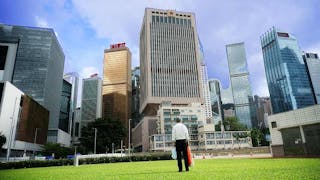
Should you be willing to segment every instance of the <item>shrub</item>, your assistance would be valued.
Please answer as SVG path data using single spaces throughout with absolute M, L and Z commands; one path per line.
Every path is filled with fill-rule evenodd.
M 171 158 L 170 154 L 168 153 L 147 153 L 145 154 L 137 154 L 133 155 L 130 157 L 126 156 L 122 157 L 107 157 L 93 158 L 81 159 L 79 160 L 79 164 L 90 164 L 111 163 L 121 162 L 140 161 L 145 161 L 166 160 L 170 160 Z M 70 159 L 56 159 L 54 160 L 30 160 L 26 161 L 14 162 L 0 163 L 0 170 L 3 169 L 13 169 L 24 168 L 39 167 L 60 166 L 74 165 L 74 160 Z

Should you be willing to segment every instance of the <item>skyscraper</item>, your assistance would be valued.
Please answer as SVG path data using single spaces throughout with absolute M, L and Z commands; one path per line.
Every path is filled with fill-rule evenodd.
M 64 131 L 65 135 L 65 141 L 63 142 L 58 142 L 70 147 L 71 137 L 72 117 L 71 108 L 71 104 L 72 84 L 65 80 L 64 79 L 62 83 L 61 100 L 60 113 L 59 120 L 59 124 L 58 126 L 60 130 Z
M 82 93 L 81 114 L 81 126 L 87 126 L 88 123 L 93 121 L 98 118 L 101 118 L 101 99 L 102 81 L 100 77 L 99 78 L 97 74 L 93 74 L 90 78 L 83 79 L 82 86 Z
M 140 80 L 141 94 L 140 111 L 147 115 L 155 115 L 162 101 L 169 101 L 173 104 L 189 104 L 193 102 L 198 102 L 205 103 L 202 96 L 201 77 L 201 66 L 198 39 L 194 14 L 192 13 L 164 10 L 146 8 L 141 31 L 140 32 L 140 66 L 141 76 Z
M 128 123 L 131 118 L 131 90 L 131 53 L 129 49 L 125 45 L 125 43 L 121 43 L 117 44 L 114 44 L 109 47 L 111 48 L 104 51 L 104 58 L 103 81 L 103 88 L 102 92 L 103 100 L 103 118 L 110 118 L 115 120 L 119 120 L 126 128 L 130 128 L 129 127 Z
M 305 62 L 308 74 L 311 81 L 312 86 L 311 86 L 315 96 L 317 104 L 320 104 L 320 60 L 318 56 L 318 54 L 310 53 L 305 53 L 303 56 L 303 58 Z
M 214 123 L 211 106 L 210 94 L 209 89 L 208 78 L 207 67 L 205 62 L 204 57 L 203 47 L 198 36 L 200 51 L 199 50 L 201 65 L 200 71 L 201 73 L 201 78 L 202 94 L 204 99 L 204 103 L 203 107 L 204 115 L 207 124 L 214 124 Z
M 230 44 L 226 46 L 227 55 L 229 70 L 231 85 L 236 116 L 242 124 L 247 126 L 248 128 L 252 128 L 252 121 L 254 121 L 255 116 L 255 112 L 253 112 L 253 101 L 251 87 L 249 80 L 249 74 L 248 70 L 246 57 L 244 43 L 240 43 Z
M 49 110 L 49 122 L 48 141 L 53 142 L 58 142 L 59 122 L 60 103 L 64 64 L 64 54 L 55 34 L 53 29 L 47 28 L 26 27 L 20 26 L 15 26 L 0 24 L 0 48 L 1 56 L 4 61 L 1 60 L 0 69 L 3 73 L 2 78 L 0 74 L 0 81 L 9 81 L 19 89 Z
M 211 79 L 208 81 L 209 87 L 210 97 L 212 113 L 214 122 L 216 124 L 220 121 L 222 121 L 222 112 L 221 101 L 222 103 L 221 96 L 221 91 L 220 82 L 219 80 Z
M 132 87 L 132 103 L 131 107 L 132 121 L 133 126 L 131 127 L 135 127 L 135 125 L 137 125 L 141 119 L 141 115 L 139 111 L 140 107 L 140 69 L 139 67 L 135 67 L 132 71 L 131 73 Z
M 273 112 L 278 113 L 296 109 L 315 104 L 315 100 L 312 91 L 305 64 L 302 57 L 302 53 L 298 45 L 297 39 L 292 35 L 288 33 L 276 30 L 275 28 L 272 28 L 261 36 L 261 43 L 264 61 L 266 75 L 271 101 Z
M 64 74 L 63 78 L 66 82 L 70 83 L 71 86 L 69 106 L 69 134 L 71 134 L 71 136 L 75 136 L 75 134 L 74 132 L 76 128 L 75 126 L 78 126 L 79 129 L 79 123 L 78 121 L 77 123 L 75 116 L 76 116 L 75 112 L 77 107 L 78 97 L 78 91 L 79 77 L 78 73 L 74 72 L 72 72 Z M 77 138 L 73 138 L 72 142 L 76 142 L 74 140 Z M 77 119 L 80 121 L 81 121 L 81 119 Z M 61 92 L 64 93 L 64 92 L 65 91 Z M 62 95 L 63 97 L 63 94 Z

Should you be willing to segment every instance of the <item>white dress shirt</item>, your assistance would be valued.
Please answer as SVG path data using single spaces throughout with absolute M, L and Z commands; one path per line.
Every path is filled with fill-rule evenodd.
M 172 131 L 172 141 L 180 140 L 184 139 L 189 140 L 189 135 L 188 130 L 186 126 L 180 122 L 178 123 L 177 124 L 173 126 Z

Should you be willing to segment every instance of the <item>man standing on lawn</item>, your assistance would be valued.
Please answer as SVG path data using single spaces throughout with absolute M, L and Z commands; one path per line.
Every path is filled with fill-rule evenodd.
M 174 140 L 177 153 L 177 157 L 179 172 L 182 172 L 182 165 L 181 154 L 183 154 L 183 155 L 185 166 L 186 171 L 189 171 L 188 161 L 187 148 L 189 139 L 189 135 L 187 127 L 183 124 L 182 123 L 180 118 L 176 118 L 176 125 L 173 126 L 172 133 L 172 140 L 173 142 Z

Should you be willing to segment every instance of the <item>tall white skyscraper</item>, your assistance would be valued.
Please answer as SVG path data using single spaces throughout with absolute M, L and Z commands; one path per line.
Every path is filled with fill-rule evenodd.
M 94 121 L 97 118 L 101 118 L 102 108 L 102 101 L 101 103 L 102 97 L 102 79 L 95 74 L 90 77 L 91 78 L 83 79 L 82 89 L 82 93 L 81 114 L 81 126 L 85 126 L 90 122 Z
M 196 102 L 204 103 L 202 92 L 200 51 L 200 47 L 196 28 L 195 17 L 193 13 L 154 9 L 146 8 L 140 35 L 140 63 L 141 77 L 140 81 L 141 89 L 141 101 L 140 112 L 151 115 L 155 114 L 162 101 L 169 101 L 173 104 L 188 104 Z

